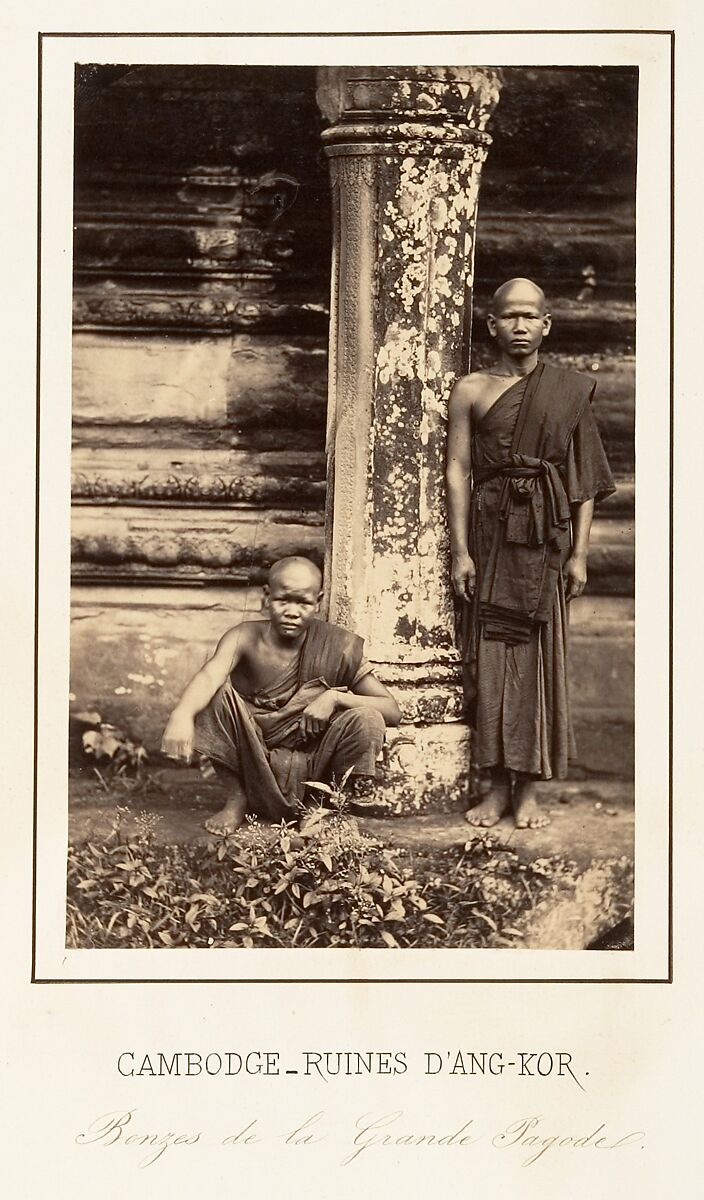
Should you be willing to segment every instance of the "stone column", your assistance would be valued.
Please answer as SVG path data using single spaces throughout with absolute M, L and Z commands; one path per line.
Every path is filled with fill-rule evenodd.
M 363 635 L 379 676 L 392 687 L 403 707 L 405 721 L 427 731 L 413 740 L 423 755 L 404 750 L 405 768 L 433 776 L 428 726 L 456 721 L 459 704 L 458 660 L 454 642 L 444 487 L 447 399 L 456 377 L 467 370 L 475 225 L 480 173 L 490 139 L 485 130 L 501 89 L 498 71 L 473 67 L 321 68 L 317 102 L 329 123 L 322 140 L 330 163 L 334 216 L 328 426 L 328 472 L 326 578 L 329 618 Z M 468 766 L 462 728 L 432 744 L 456 743 L 455 771 Z

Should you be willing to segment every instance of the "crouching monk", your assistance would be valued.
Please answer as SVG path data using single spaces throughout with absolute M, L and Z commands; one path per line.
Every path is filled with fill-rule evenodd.
M 534 793 L 534 781 L 565 777 L 573 743 L 567 692 L 567 601 L 582 594 L 587 578 L 587 556 L 594 503 L 615 489 L 591 408 L 595 384 L 589 377 L 537 361 L 539 348 L 551 325 L 543 291 L 528 279 L 512 279 L 495 292 L 487 322 L 499 354 L 495 370 L 474 373 L 456 382 L 449 405 L 447 488 L 452 555 L 452 581 L 458 600 L 466 714 L 474 729 L 473 756 L 478 775 L 477 804 L 466 814 L 470 825 L 493 826 L 512 808 L 517 827 L 536 827 L 547 822 Z
M 228 834 L 239 828 L 248 812 L 274 820 L 295 818 L 299 814 L 306 781 L 338 779 L 351 767 L 355 781 L 373 778 L 386 727 L 400 723 L 400 709 L 363 656 L 364 640 L 344 629 L 316 618 L 322 596 L 320 570 L 308 558 L 288 557 L 272 565 L 264 592 L 265 619 L 242 622 L 225 633 L 212 655 L 187 686 L 169 720 L 161 742 L 164 754 L 189 761 L 195 752 L 228 791 L 224 809 L 205 823 L 209 833 Z

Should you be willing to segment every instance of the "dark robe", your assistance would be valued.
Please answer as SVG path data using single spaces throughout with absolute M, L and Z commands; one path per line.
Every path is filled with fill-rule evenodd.
M 319 620 L 312 620 L 299 653 L 292 663 L 264 688 L 249 697 L 236 689 L 229 678 L 196 719 L 195 752 L 240 774 L 247 796 L 248 810 L 273 819 L 290 818 L 302 798 L 304 782 L 343 772 L 349 764 L 359 773 L 373 774 L 376 757 L 383 741 L 384 719 L 372 709 L 357 709 L 337 712 L 322 735 L 305 738 L 299 727 L 300 716 L 309 703 L 327 689 L 350 690 L 370 669 L 363 661 L 363 639 L 339 627 Z
M 477 570 L 474 602 L 461 604 L 458 625 L 462 652 L 466 715 L 475 730 L 472 759 L 478 768 L 500 767 L 546 779 L 565 777 L 574 746 L 567 691 L 567 612 L 562 571 L 571 549 L 570 506 L 583 501 L 603 498 L 615 488 L 591 408 L 595 384 L 588 377 L 540 363 L 530 375 L 516 380 L 473 427 L 469 551 Z

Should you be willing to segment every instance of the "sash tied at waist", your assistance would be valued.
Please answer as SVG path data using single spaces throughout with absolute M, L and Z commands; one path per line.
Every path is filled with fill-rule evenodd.
M 505 481 L 499 505 L 499 520 L 505 524 L 505 541 L 517 544 L 539 546 L 551 543 L 561 548 L 569 544 L 570 506 L 558 465 L 553 462 L 518 453 L 513 453 L 499 463 L 476 468 L 473 473 L 475 486 L 498 476 Z

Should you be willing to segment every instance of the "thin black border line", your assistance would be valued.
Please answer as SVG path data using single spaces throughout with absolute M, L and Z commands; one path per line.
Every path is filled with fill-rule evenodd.
M 673 897 L 674 776 L 673 759 L 674 737 L 674 533 L 675 529 L 674 512 L 674 446 L 675 442 L 674 397 L 675 367 L 674 357 L 675 341 L 675 106 L 675 34 L 673 30 L 671 37 L 670 70 L 670 113 L 671 125 L 670 148 L 670 319 L 669 323 L 670 345 L 670 367 L 669 376 L 670 398 L 669 509 L 669 536 L 670 544 L 669 567 L 669 680 L 668 699 L 669 721 L 668 754 L 669 760 L 668 783 L 669 817 L 668 872 L 669 890 L 668 954 L 669 982 L 673 981 L 674 967 L 673 936 L 674 932 Z
M 33 980 L 36 984 L 59 985 L 158 984 L 181 985 L 241 984 L 258 985 L 268 984 L 285 985 L 325 984 L 343 986 L 359 984 L 381 984 L 402 985 L 419 983 L 463 986 L 467 984 L 493 985 L 502 983 L 517 984 L 570 984 L 574 985 L 589 984 L 650 984 L 661 985 L 671 983 L 669 978 L 618 979 L 610 978 L 553 978 L 507 979 L 502 977 L 490 978 L 459 978 L 455 977 L 423 979 L 411 978 L 309 978 L 282 979 L 276 978 L 211 978 L 195 979 L 169 978 L 157 979 L 149 978 L 121 979 L 97 978 L 50 978 Z
M 34 715 L 33 776 L 32 900 L 31 959 L 31 982 L 36 983 L 36 962 L 37 858 L 38 796 L 38 710 L 39 688 L 39 578 L 40 568 L 39 545 L 40 461 L 41 352 L 42 216 L 42 87 L 43 52 L 42 33 L 38 34 L 37 73 L 37 238 L 36 291 L 35 410 L 35 476 L 34 499 L 35 508 L 34 589 L 34 669 L 33 692 Z
M 153 32 L 149 33 L 38 32 L 37 87 L 37 250 L 35 508 L 34 691 L 32 891 L 31 983 L 48 985 L 165 984 L 205 985 L 228 984 L 425 984 L 488 985 L 499 984 L 672 984 L 673 978 L 673 716 L 674 690 L 673 656 L 674 594 L 674 399 L 675 169 L 675 29 L 534 30 L 386 31 L 379 33 L 306 32 L 224 33 Z M 669 489 L 669 640 L 668 709 L 668 974 L 666 978 L 579 979 L 569 978 L 351 978 L 263 978 L 210 979 L 148 978 L 126 979 L 101 978 L 73 979 L 38 978 L 36 972 L 38 765 L 39 505 L 40 501 L 41 319 L 42 179 L 42 97 L 43 42 L 45 38 L 118 38 L 203 37 L 242 38 L 383 37 L 476 36 L 490 34 L 494 36 L 546 34 L 568 36 L 579 34 L 624 34 L 640 36 L 668 36 L 670 40 L 670 256 Z
M 566 36 L 583 35 L 674 35 L 674 29 L 628 29 L 610 28 L 587 30 L 583 29 L 504 29 L 444 30 L 344 31 L 257 31 L 238 32 L 216 31 L 156 31 L 148 32 L 52 31 L 40 33 L 39 37 L 72 38 L 215 38 L 232 39 L 255 38 L 367 38 L 402 37 L 501 36 L 562 35 Z

